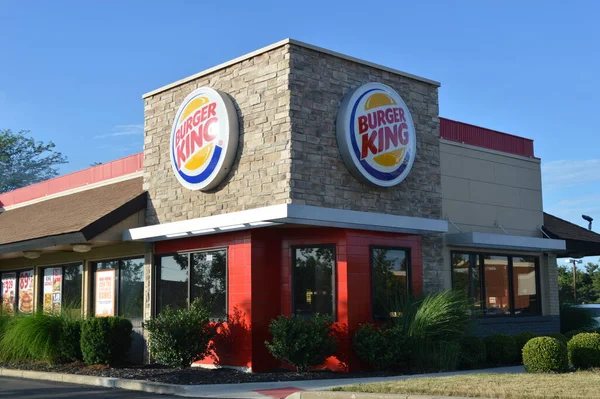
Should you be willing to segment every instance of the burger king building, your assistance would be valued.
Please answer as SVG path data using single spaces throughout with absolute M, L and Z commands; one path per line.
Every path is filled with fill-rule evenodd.
M 142 153 L 0 195 L 0 266 L 4 311 L 27 312 L 29 300 L 35 309 L 67 309 L 67 299 L 79 304 L 69 310 L 86 315 L 120 315 L 134 319 L 136 338 L 131 358 L 148 360 L 141 321 L 159 313 L 166 306 L 181 308 L 196 298 L 210 299 L 215 317 L 227 320 L 212 357 L 203 361 L 203 366 L 230 366 L 262 372 L 280 366 L 265 349 L 269 322 L 279 315 L 326 313 L 334 318 L 340 342 L 340 355 L 328 360 L 326 366 L 335 369 L 360 368 L 351 350 L 351 336 L 360 324 L 386 317 L 386 300 L 402 293 L 424 294 L 454 287 L 469 294 L 478 309 L 477 334 L 529 332 L 549 333 L 559 331 L 559 314 L 556 257 L 589 254 L 598 235 L 590 231 L 578 248 L 572 239 L 578 227 L 543 212 L 540 159 L 535 157 L 531 140 L 439 117 L 438 82 L 288 39 L 144 94 L 145 134 Z

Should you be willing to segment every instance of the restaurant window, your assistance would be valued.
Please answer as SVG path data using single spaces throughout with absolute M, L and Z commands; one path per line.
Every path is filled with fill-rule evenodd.
M 145 263 L 143 258 L 134 258 L 132 259 L 123 259 L 95 262 L 93 266 L 94 277 L 93 282 L 93 287 L 92 314 L 99 316 L 109 316 L 114 315 L 124 317 L 132 320 L 143 318 L 144 272 Z
M 396 311 L 410 291 L 410 252 L 405 249 L 382 247 L 371 247 L 372 299 L 372 313 L 374 319 L 385 319 L 389 317 L 391 312 Z
M 0 314 L 4 315 L 13 316 L 16 314 L 29 314 L 33 313 L 33 282 L 34 270 L 22 270 L 14 272 L 5 272 L 0 274 L 0 292 L 2 295 L 1 301 Z
M 293 264 L 292 286 L 293 298 L 293 312 L 297 315 L 311 317 L 317 313 L 329 315 L 334 317 L 334 289 L 335 251 L 334 246 L 328 245 L 324 246 L 318 246 L 296 247 L 292 248 Z
M 453 289 L 463 292 L 470 298 L 479 313 L 487 315 L 534 315 L 540 313 L 538 266 L 538 258 L 507 255 L 495 255 L 479 253 L 472 253 L 452 252 L 452 283 Z
M 225 319 L 227 315 L 227 249 L 222 249 L 211 250 L 161 256 L 158 260 L 157 269 L 158 274 L 157 285 L 157 313 L 168 306 L 174 309 L 187 309 L 190 303 L 199 298 L 211 308 L 212 317 L 216 319 Z
M 42 288 L 39 292 L 41 305 L 44 313 L 61 313 L 76 317 L 82 316 L 82 281 L 83 267 L 81 263 L 73 264 L 49 267 L 43 268 L 41 274 Z

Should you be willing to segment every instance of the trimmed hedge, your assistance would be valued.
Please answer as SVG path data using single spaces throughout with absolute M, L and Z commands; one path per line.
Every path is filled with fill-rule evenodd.
M 567 344 L 569 340 L 564 334 L 558 333 L 555 333 L 547 335 L 549 337 L 555 338 L 562 342 L 566 345 Z
M 600 334 L 596 333 L 581 333 L 574 336 L 567 344 L 569 360 L 574 367 L 578 369 L 587 369 L 596 367 L 600 367 Z
M 329 316 L 317 314 L 309 320 L 299 316 L 280 316 L 270 322 L 269 329 L 272 335 L 272 342 L 265 342 L 266 347 L 274 357 L 293 366 L 300 372 L 307 371 L 312 367 L 320 365 L 330 356 L 334 355 L 337 349 L 337 344 L 333 336 L 332 321 Z
M 539 336 L 538 334 L 531 332 L 522 332 L 515 335 L 514 336 L 515 341 L 519 355 L 519 358 L 522 362 L 522 353 L 523 349 L 529 340 L 530 340 Z
M 368 364 L 376 370 L 384 370 L 393 368 L 398 366 L 402 363 L 407 352 L 406 337 L 401 327 L 399 326 L 389 328 L 383 327 L 379 328 L 372 324 L 367 323 L 361 325 L 353 337 L 353 348 L 357 356 L 364 362 Z
M 567 347 L 559 339 L 548 337 L 536 337 L 529 340 L 525 345 L 522 351 L 522 355 L 523 363 L 527 372 L 564 372 L 568 370 L 568 358 Z
M 483 340 L 473 336 L 466 336 L 461 339 L 460 344 L 461 347 L 460 352 L 459 364 L 461 368 L 465 368 L 470 369 L 479 367 L 487 360 L 487 350 L 485 342 Z
M 222 324 L 210 321 L 211 311 L 210 307 L 204 304 L 200 299 L 195 299 L 189 309 L 174 310 L 168 306 L 156 317 L 143 324 L 149 334 L 149 346 L 151 355 L 157 362 L 168 366 L 181 368 L 190 367 L 193 362 L 201 360 L 208 356 L 212 347 L 210 343 L 217 333 L 217 329 Z
M 58 347 L 60 354 L 61 360 L 67 362 L 81 361 L 83 358 L 81 350 L 81 329 L 82 321 L 78 319 L 65 319 L 63 322 L 60 337 L 58 343 Z
M 126 360 L 131 344 L 132 323 L 128 320 L 120 317 L 102 317 L 98 318 L 91 318 L 83 321 L 81 327 L 81 350 L 85 364 L 108 364 L 112 365 L 122 363 Z
M 570 340 L 576 335 L 587 332 L 583 330 L 572 330 L 570 331 L 569 331 L 564 334 L 566 338 L 568 341 Z
M 519 359 L 519 355 L 517 345 L 514 337 L 504 334 L 494 334 L 485 338 L 484 340 L 487 350 L 487 358 L 489 363 L 496 365 L 512 365 L 517 363 Z

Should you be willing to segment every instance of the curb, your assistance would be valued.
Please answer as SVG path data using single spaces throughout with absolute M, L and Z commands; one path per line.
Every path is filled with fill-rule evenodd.
M 99 387 L 137 391 L 141 391 L 149 393 L 168 394 L 179 396 L 183 396 L 187 394 L 187 388 L 178 385 L 139 380 L 132 380 L 107 377 L 99 377 L 82 375 L 47 372 L 5 369 L 0 368 L 0 376 L 11 377 L 68 383 L 95 386 Z
M 466 397 L 450 396 L 428 395 L 404 394 L 386 394 L 370 393 L 350 392 L 328 391 L 303 391 L 301 392 L 296 392 L 286 397 L 285 399 L 491 399 L 489 398 L 482 398 Z

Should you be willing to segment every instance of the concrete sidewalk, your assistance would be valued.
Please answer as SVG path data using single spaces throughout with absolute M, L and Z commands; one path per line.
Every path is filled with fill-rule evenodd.
M 385 377 L 345 379 L 294 381 L 229 384 L 199 385 L 182 385 L 166 384 L 144 381 L 53 373 L 0 369 L 0 376 L 27 378 L 107 387 L 163 394 L 168 394 L 186 397 L 258 399 L 272 398 L 282 399 L 297 392 L 308 391 L 321 391 L 340 386 L 379 382 L 385 382 L 416 378 L 449 376 L 482 373 L 521 373 L 525 371 L 522 366 L 474 370 Z

